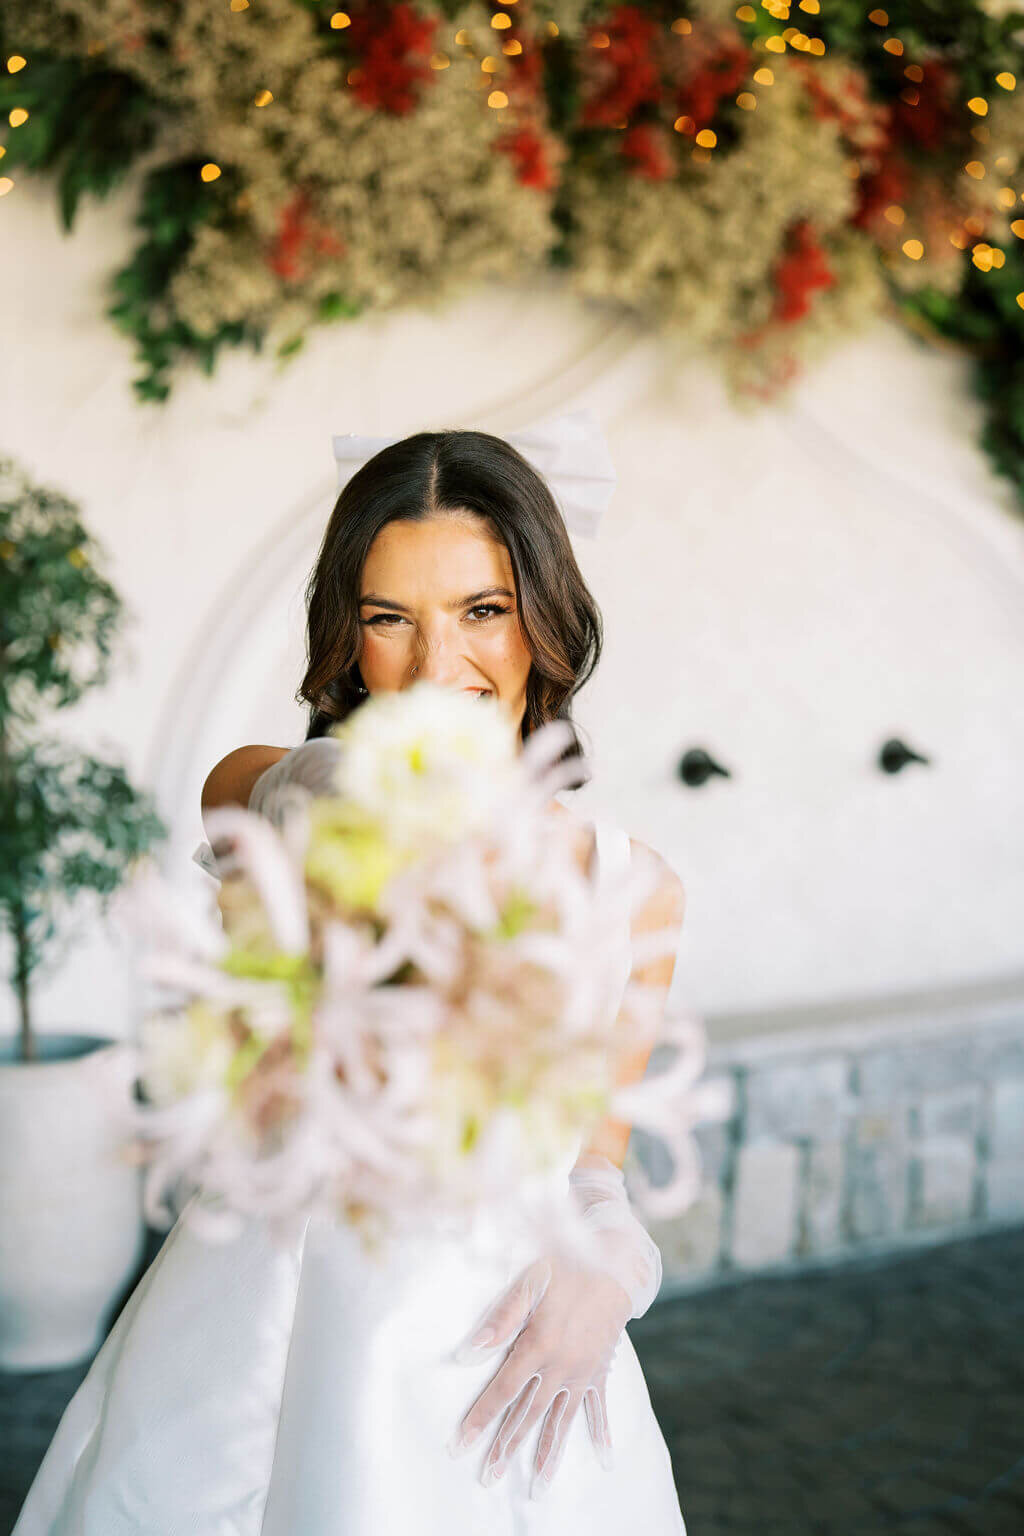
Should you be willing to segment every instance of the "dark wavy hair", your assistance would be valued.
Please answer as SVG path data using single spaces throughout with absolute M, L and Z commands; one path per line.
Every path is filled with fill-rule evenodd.
M 570 703 L 596 667 L 602 648 L 602 617 L 577 565 L 562 515 L 546 483 L 529 462 L 503 439 L 482 431 L 453 429 L 415 433 L 381 450 L 358 469 L 338 495 L 306 588 L 308 666 L 295 699 L 310 706 L 306 740 L 321 736 L 365 700 L 358 665 L 362 637 L 358 621 L 363 563 L 381 528 L 396 520 L 417 521 L 464 510 L 481 518 L 508 549 L 515 580 L 520 625 L 532 657 L 521 734 L 523 738 L 555 718 L 569 722 L 574 737 L 562 757 L 585 757 Z

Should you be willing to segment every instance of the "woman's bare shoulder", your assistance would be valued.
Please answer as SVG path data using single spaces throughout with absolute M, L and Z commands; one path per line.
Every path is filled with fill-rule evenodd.
M 252 787 L 259 775 L 288 752 L 290 748 L 258 744 L 250 744 L 233 749 L 215 764 L 205 779 L 201 796 L 201 805 L 203 809 L 226 803 L 247 804 Z

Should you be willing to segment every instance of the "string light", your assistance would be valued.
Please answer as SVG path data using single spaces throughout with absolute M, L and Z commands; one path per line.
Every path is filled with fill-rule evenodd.
M 676 132 L 691 134 L 695 131 L 695 123 L 693 118 L 687 115 L 682 115 L 676 119 L 673 125 Z
M 808 51 L 814 55 L 819 56 L 824 56 L 826 51 L 826 46 L 824 40 L 820 38 L 810 38 L 808 45 Z
M 898 205 L 893 204 L 885 209 L 884 216 L 887 221 L 896 226 L 901 226 L 904 222 L 906 217 L 905 210 Z
M 909 239 L 903 243 L 902 249 L 905 255 L 911 259 L 916 261 L 921 259 L 924 253 L 924 247 L 921 241 L 917 239 Z
M 741 5 L 735 13 L 738 20 L 745 23 L 753 23 L 756 19 L 756 13 L 751 5 Z
M 230 10 L 235 13 L 241 12 L 249 8 L 249 0 L 230 0 Z
M 21 126 L 29 117 L 29 112 L 23 108 L 13 108 L 9 114 L 8 119 L 11 128 Z
M 1024 292 L 1021 292 L 1016 295 L 1016 301 L 1021 308 L 1024 309 Z
M 768 38 L 765 43 L 766 50 L 776 53 L 784 53 L 786 49 L 786 43 L 782 37 L 776 35 Z
M 512 56 L 520 55 L 523 51 L 522 44 L 518 39 L 508 39 L 502 45 L 502 51 L 505 55 Z
M 351 19 L 349 15 L 343 11 L 339 11 L 332 14 L 330 18 L 330 28 L 337 30 L 344 29 L 351 25 Z
M 982 97 L 975 97 L 968 100 L 967 105 L 969 110 L 979 116 L 984 117 L 988 112 L 988 103 L 986 99 Z
M 774 73 L 769 67 L 760 67 L 754 73 L 753 78 L 754 82 L 763 85 L 773 85 L 775 78 Z
M 884 42 L 883 46 L 884 50 L 897 57 L 902 56 L 904 49 L 904 45 L 899 39 L 889 38 Z
M 971 161 L 966 164 L 964 168 L 968 175 L 977 180 L 983 179 L 985 175 L 985 167 L 980 161 Z
M 208 162 L 201 167 L 200 174 L 202 182 L 211 182 L 220 177 L 221 173 L 219 166 L 212 162 Z
M 887 12 L 881 9 L 873 9 L 868 16 L 868 20 L 879 27 L 887 27 L 889 23 L 889 17 Z
M 1017 196 L 1014 189 L 1008 186 L 1000 189 L 998 193 L 998 200 L 1001 206 L 1006 209 L 1012 208 L 1016 202 Z
M 1009 71 L 1004 71 L 995 76 L 997 84 L 1007 91 L 1013 91 L 1016 87 L 1017 81 L 1013 73 Z
M 7 69 L 10 74 L 14 74 L 18 72 L 26 66 L 27 61 L 23 56 L 15 54 L 10 56 L 7 61 Z
M 495 109 L 503 109 L 509 105 L 509 99 L 506 93 L 499 90 L 495 90 L 490 93 L 487 100 L 488 107 Z
M 504 12 L 499 12 L 491 17 L 491 28 L 498 30 L 503 30 L 511 27 L 513 23 L 511 18 Z
M 699 147 L 707 149 L 713 149 L 717 144 L 717 136 L 715 132 L 708 128 L 700 130 L 696 136 L 696 142 Z
M 1011 232 L 1018 238 L 1024 240 L 1024 219 L 1017 219 L 1012 222 L 1010 226 Z
M 598 49 L 610 48 L 611 42 L 610 36 L 604 32 L 596 32 L 591 41 L 591 46 Z
M 820 5 L 819 0 L 799 0 L 799 8 L 806 13 L 816 15 L 820 13 Z
M 549 34 L 552 38 L 556 38 L 560 36 L 560 30 L 556 22 L 550 19 L 547 24 L 547 29 Z
M 678 35 L 689 35 L 693 32 L 692 23 L 688 18 L 681 17 L 674 20 L 671 25 L 671 31 Z
M 753 93 L 744 91 L 739 94 L 736 99 L 736 103 L 742 110 L 751 111 L 755 110 L 757 105 L 757 98 Z
M 12 190 L 15 184 L 11 178 L 7 177 L 0 177 L 0 197 L 5 196 Z
M 254 99 L 254 105 L 260 108 L 267 106 L 274 101 L 272 92 L 268 88 L 260 91 Z
M 924 78 L 923 68 L 915 64 L 910 64 L 905 67 L 904 72 L 906 78 L 915 83 L 922 83 Z
M 430 63 L 430 67 L 435 70 L 442 70 L 448 68 L 451 62 L 449 56 L 443 53 L 436 53 L 431 56 Z
M 498 71 L 500 67 L 499 61 L 495 58 L 491 56 L 487 56 L 481 61 L 480 66 L 481 70 L 487 73 L 494 73 Z

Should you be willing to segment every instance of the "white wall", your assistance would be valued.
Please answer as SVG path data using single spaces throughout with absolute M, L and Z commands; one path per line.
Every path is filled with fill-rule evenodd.
M 108 278 L 130 250 L 133 192 L 81 210 L 73 237 L 62 236 L 50 188 L 22 181 L 4 201 L 0 269 L 0 449 L 76 499 L 109 554 L 108 572 L 134 616 L 111 686 L 64 716 L 68 734 L 124 757 L 174 828 L 168 863 L 205 898 L 211 883 L 188 860 L 202 834 L 198 795 L 208 767 L 235 744 L 302 740 L 305 715 L 291 699 L 302 675 L 302 589 L 336 493 L 332 433 L 393 434 L 451 424 L 509 433 L 558 411 L 589 405 L 605 425 L 620 481 L 598 541 L 573 540 L 606 621 L 606 654 L 576 713 L 593 738 L 599 780 L 584 793 L 669 857 L 687 886 L 688 911 L 672 995 L 711 1015 L 994 981 L 1024 973 L 1024 706 L 1024 525 L 975 444 L 979 421 L 960 360 L 883 326 L 809 375 L 785 408 L 737 413 L 708 367 L 675 368 L 657 337 L 612 312 L 566 298 L 557 277 L 511 290 L 477 289 L 447 311 L 393 313 L 322 331 L 286 370 L 244 351 L 224 355 L 215 379 L 180 373 L 166 407 L 137 405 L 129 385 L 137 369 L 129 346 L 102 316 Z M 38 1024 L 129 1032 L 134 1004 L 126 960 L 91 916 L 68 958 L 36 979 L 33 997 Z M 691 790 L 673 775 L 680 756 L 704 745 L 733 775 Z M 889 777 L 873 766 L 879 745 L 896 734 L 933 761 Z M 10 989 L 0 997 L 0 1028 L 14 1027 Z

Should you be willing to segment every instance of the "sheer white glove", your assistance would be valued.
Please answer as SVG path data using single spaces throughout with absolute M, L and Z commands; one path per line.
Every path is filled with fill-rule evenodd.
M 257 778 L 249 796 L 248 809 L 264 816 L 280 828 L 287 806 L 296 798 L 296 787 L 310 795 L 325 795 L 334 792 L 336 772 L 343 746 L 335 737 L 326 736 L 312 739 L 290 750 Z
M 588 1252 L 585 1257 L 566 1248 L 547 1252 L 528 1265 L 485 1314 L 472 1337 L 452 1357 L 461 1364 L 479 1359 L 483 1351 L 511 1344 L 502 1365 L 463 1418 L 448 1447 L 453 1456 L 467 1450 L 500 1412 L 504 1415 L 480 1474 L 486 1486 L 502 1475 L 512 1455 L 541 1416 L 546 1415 L 538 1439 L 530 1497 L 542 1498 L 555 1474 L 573 1420 L 582 1400 L 591 1438 L 603 1466 L 612 1466 L 612 1451 L 605 1390 L 608 1373 L 627 1320 L 645 1313 L 661 1285 L 662 1265 L 659 1249 L 630 1209 L 621 1170 L 604 1157 L 598 1165 L 573 1168 L 567 1196 L 583 1219 Z

